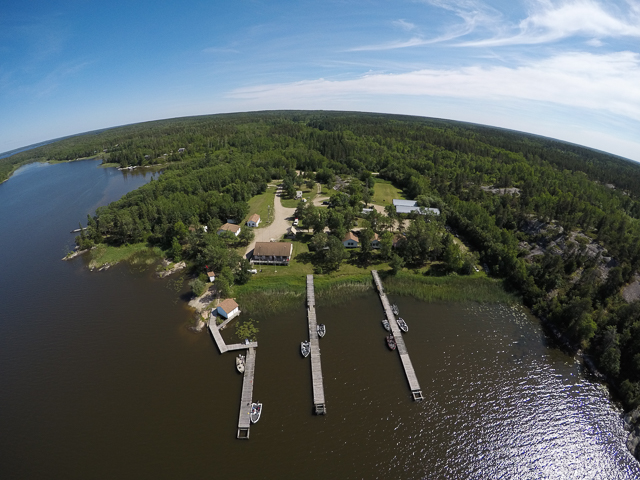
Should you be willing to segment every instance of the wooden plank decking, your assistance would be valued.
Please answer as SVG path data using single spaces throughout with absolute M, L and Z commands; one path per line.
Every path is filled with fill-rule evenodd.
M 392 311 L 391 306 L 384 290 L 382 283 L 376 270 L 372 270 L 372 274 L 384 309 L 397 345 L 397 349 L 409 384 L 413 399 L 416 400 L 422 400 L 423 396 L 407 349 L 395 316 Z
M 250 347 L 248 350 L 245 361 L 245 370 L 243 378 L 242 392 L 239 415 L 238 424 L 237 438 L 242 439 L 249 439 L 250 421 L 250 416 L 254 382 L 255 366 L 256 353 L 254 348 Z
M 321 358 L 319 342 L 319 338 L 317 332 L 317 322 L 315 308 L 315 300 L 313 279 L 313 275 L 307 275 L 307 286 L 308 324 L 310 344 L 311 367 L 312 377 L 313 398 L 315 411 L 316 414 L 326 414 L 326 409 L 321 362 Z
M 250 342 L 248 345 L 244 343 L 227 345 L 221 335 L 220 330 L 221 324 L 220 326 L 216 325 L 215 316 L 211 315 L 208 323 L 208 327 L 219 350 L 221 354 L 229 351 L 242 350 L 250 348 L 257 348 L 258 345 L 257 342 Z

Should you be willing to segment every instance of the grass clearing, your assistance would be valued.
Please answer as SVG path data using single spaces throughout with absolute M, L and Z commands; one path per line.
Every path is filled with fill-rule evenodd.
M 112 266 L 122 261 L 130 261 L 135 264 L 150 264 L 162 256 L 162 250 L 158 247 L 149 247 L 147 243 L 143 243 L 130 244 L 117 247 L 101 244 L 95 249 L 91 251 L 91 259 L 89 264 L 89 268 L 100 268 L 107 264 Z
M 391 204 L 393 199 L 404 199 L 406 198 L 402 192 L 402 190 L 396 187 L 389 181 L 377 179 L 374 185 L 374 194 L 372 199 L 372 203 L 383 206 Z
M 314 187 L 310 189 L 304 185 L 298 189 L 303 192 L 303 196 L 308 202 L 312 201 L 315 197 L 317 193 L 317 188 L 314 184 Z M 296 208 L 301 199 L 288 199 L 282 198 L 281 201 L 283 206 L 287 208 Z
M 264 193 L 255 196 L 250 199 L 248 203 L 249 205 L 249 213 L 242 223 L 246 224 L 247 219 L 253 214 L 256 213 L 260 215 L 261 221 L 257 228 L 265 227 L 271 224 L 274 219 L 273 215 L 274 207 L 274 203 L 276 191 L 276 187 L 268 187 Z

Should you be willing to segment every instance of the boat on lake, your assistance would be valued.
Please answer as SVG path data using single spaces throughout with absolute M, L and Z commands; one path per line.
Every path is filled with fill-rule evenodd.
M 397 316 L 398 314 L 399 316 L 399 309 L 397 305 L 396 304 L 392 304 L 391 307 L 393 314 Z
M 260 418 L 262 409 L 262 403 L 256 402 L 252 403 L 251 407 L 250 416 L 250 420 L 253 424 L 257 423 Z
M 317 333 L 320 338 L 324 337 L 324 336 L 326 332 L 326 328 L 324 324 L 318 324 L 317 327 Z
M 402 317 L 398 317 L 397 320 L 398 325 L 402 332 L 408 332 L 408 326 L 407 324 Z
M 240 354 L 236 359 L 236 367 L 239 373 L 244 373 L 245 369 L 245 359 L 244 355 Z
M 388 320 L 386 318 L 382 320 L 382 324 L 384 328 L 386 331 L 390 331 L 390 324 Z
M 388 346 L 391 350 L 395 350 L 396 348 L 396 342 L 394 337 L 393 334 L 391 334 L 386 337 L 387 344 Z
M 301 353 L 303 357 L 307 357 L 309 355 L 310 351 L 310 342 L 308 341 L 304 341 L 302 342 L 301 343 Z

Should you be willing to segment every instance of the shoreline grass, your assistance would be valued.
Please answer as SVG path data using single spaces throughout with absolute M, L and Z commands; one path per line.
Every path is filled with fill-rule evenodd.
M 108 264 L 111 266 L 123 261 L 128 261 L 133 264 L 150 264 L 162 257 L 162 250 L 158 247 L 151 247 L 146 243 L 141 243 L 131 244 L 118 247 L 101 244 L 91 251 L 91 259 L 89 263 L 89 268 L 93 269 L 102 267 Z

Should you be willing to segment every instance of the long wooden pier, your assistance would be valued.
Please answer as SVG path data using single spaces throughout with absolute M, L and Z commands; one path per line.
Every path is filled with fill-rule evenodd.
M 323 378 L 321 364 L 321 358 L 319 342 L 319 338 L 317 332 L 317 324 L 315 308 L 315 299 L 313 279 L 313 275 L 307 275 L 307 308 L 310 346 L 312 381 L 315 414 L 320 415 L 326 414 L 326 408 L 323 384 Z
M 418 381 L 407 349 L 395 316 L 392 311 L 391 306 L 384 290 L 383 286 L 378 274 L 377 270 L 372 270 L 372 274 L 384 309 L 397 345 L 397 349 L 409 384 L 412 396 L 414 400 L 423 400 L 422 392 Z
M 249 439 L 250 424 L 250 418 L 253 390 L 256 353 L 254 348 L 250 347 L 248 350 L 245 361 L 245 370 L 243 380 L 241 400 L 238 423 L 237 438 L 240 439 Z

